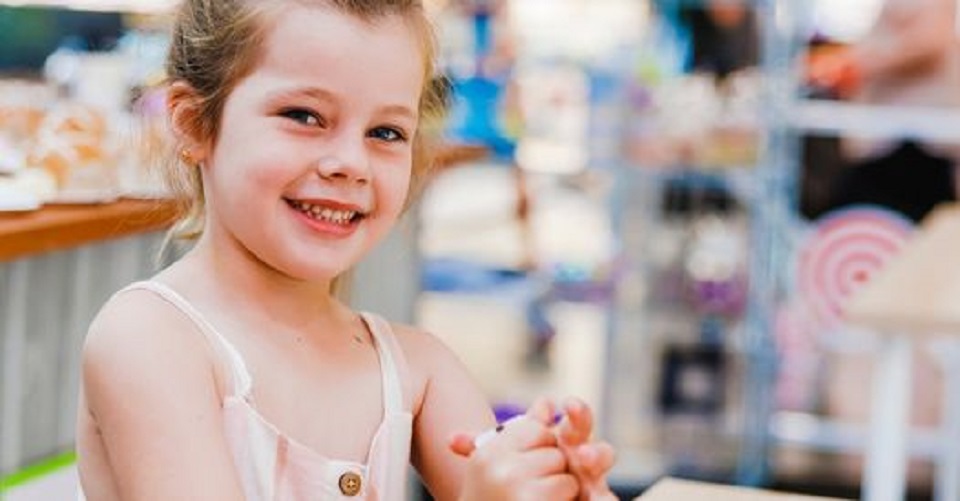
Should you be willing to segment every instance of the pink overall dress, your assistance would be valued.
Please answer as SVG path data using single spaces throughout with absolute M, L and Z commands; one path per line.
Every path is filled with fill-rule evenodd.
M 204 334 L 217 352 L 222 354 L 231 372 L 232 388 L 223 403 L 223 416 L 226 435 L 247 501 L 357 500 L 405 500 L 412 428 L 411 412 L 405 408 L 401 375 L 405 373 L 405 362 L 400 348 L 388 323 L 377 316 L 365 312 L 360 315 L 374 338 L 380 363 L 382 378 L 384 417 L 371 443 L 366 464 L 329 458 L 289 438 L 264 418 L 254 407 L 251 392 L 253 380 L 239 351 L 206 320 L 198 310 L 172 289 L 156 281 L 146 281 L 132 284 L 124 290 L 148 290 L 155 293 L 189 317 Z

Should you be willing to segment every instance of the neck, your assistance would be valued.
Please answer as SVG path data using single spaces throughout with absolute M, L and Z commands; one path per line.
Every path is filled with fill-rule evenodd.
M 193 249 L 181 260 L 183 280 L 191 282 L 187 286 L 215 302 L 215 306 L 244 318 L 300 330 L 307 326 L 326 325 L 349 314 L 348 310 L 330 293 L 331 281 L 307 281 L 291 277 L 271 267 L 239 245 L 224 245 L 205 234 Z

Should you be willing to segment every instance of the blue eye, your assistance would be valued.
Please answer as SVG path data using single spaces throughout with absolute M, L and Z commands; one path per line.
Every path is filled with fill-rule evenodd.
M 310 110 L 299 108 L 292 108 L 280 112 L 280 116 L 284 117 L 304 125 L 316 127 L 322 125 L 322 118 L 318 115 Z
M 369 132 L 367 136 L 387 142 L 405 142 L 406 140 L 404 133 L 397 129 L 389 127 L 376 127 Z

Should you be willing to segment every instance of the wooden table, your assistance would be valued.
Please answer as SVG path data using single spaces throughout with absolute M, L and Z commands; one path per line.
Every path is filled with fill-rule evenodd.
M 645 493 L 636 500 L 639 501 L 697 501 L 701 500 L 724 501 L 809 501 L 835 499 L 774 492 L 740 487 L 710 484 L 670 478 L 666 478 L 656 483 Z
M 847 320 L 852 324 L 870 329 L 881 335 L 874 379 L 870 432 L 864 472 L 864 499 L 868 501 L 898 501 L 904 498 L 906 490 L 909 420 L 913 342 L 940 338 L 939 354 L 943 357 L 945 378 L 944 407 L 939 442 L 944 447 L 937 456 L 936 499 L 943 501 L 960 501 L 960 204 L 948 204 L 940 207 L 925 219 L 916 234 L 890 263 L 862 289 L 855 294 L 846 309 Z
M 9 261 L 34 255 L 77 247 L 87 244 L 142 233 L 161 230 L 172 223 L 176 214 L 175 203 L 165 200 L 123 200 L 105 204 L 48 206 L 36 211 L 24 213 L 0 213 L 0 262 Z

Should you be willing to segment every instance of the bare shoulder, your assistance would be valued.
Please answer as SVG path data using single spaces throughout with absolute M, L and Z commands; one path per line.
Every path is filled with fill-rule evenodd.
M 175 349 L 182 354 L 182 348 L 202 346 L 206 344 L 204 339 L 195 326 L 188 318 L 165 300 L 153 292 L 142 290 L 131 290 L 114 296 L 103 306 L 91 324 L 84 345 L 84 359 L 94 361 L 114 358 L 118 354 L 122 354 L 124 358 L 144 352 L 152 356 L 162 356 L 165 351 Z
M 149 382 L 158 378 L 168 385 L 176 385 L 181 378 L 188 378 L 200 371 L 211 373 L 211 356 L 209 346 L 197 328 L 185 315 L 154 293 L 142 290 L 132 290 L 113 296 L 102 308 L 91 324 L 83 348 L 83 377 L 85 390 L 95 396 L 99 392 L 89 386 L 101 387 L 105 385 L 117 388 L 124 381 L 134 384 Z
M 440 339 L 431 333 L 417 327 L 403 324 L 391 324 L 392 330 L 402 349 L 412 372 L 428 377 L 444 370 L 446 366 L 453 364 L 459 367 L 461 363 L 455 353 Z
M 431 356 L 444 353 L 449 356 L 453 355 L 446 345 L 446 344 L 434 335 L 420 328 L 411 325 L 391 323 L 391 327 L 406 356 L 411 357 L 416 357 Z
M 103 308 L 91 325 L 83 351 L 83 392 L 90 425 L 86 436 L 79 437 L 90 447 L 80 451 L 79 462 L 84 480 L 98 486 L 105 482 L 115 482 L 119 499 L 239 499 L 243 497 L 238 476 L 230 457 L 223 426 L 222 393 L 218 384 L 216 357 L 204 335 L 187 316 L 152 292 L 135 290 L 114 296 Z M 97 469 L 97 450 L 109 460 L 109 470 Z

